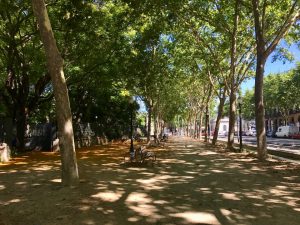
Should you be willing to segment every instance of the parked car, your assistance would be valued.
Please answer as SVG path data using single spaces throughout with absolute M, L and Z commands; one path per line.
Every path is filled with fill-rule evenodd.
M 219 131 L 218 134 L 219 137 L 222 137 L 227 136 L 228 132 L 226 131 Z
M 292 133 L 291 138 L 296 139 L 300 139 L 300 133 L 295 133 L 297 134 L 293 134 Z
M 251 129 L 247 131 L 246 132 L 246 136 L 256 136 L 256 130 Z
M 295 126 L 280 126 L 277 131 L 276 134 L 277 137 L 290 137 L 295 134 L 299 133 L 299 128 Z

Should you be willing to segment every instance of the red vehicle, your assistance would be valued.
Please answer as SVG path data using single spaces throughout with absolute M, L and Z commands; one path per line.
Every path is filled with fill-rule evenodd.
M 292 134 L 291 137 L 293 139 L 300 139 L 300 133 L 296 133 L 298 134 Z

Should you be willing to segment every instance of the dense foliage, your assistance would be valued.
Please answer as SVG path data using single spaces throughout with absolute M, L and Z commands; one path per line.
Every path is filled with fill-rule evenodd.
M 179 126 L 180 117 L 180 124 L 195 135 L 210 118 L 205 115 L 211 115 L 216 103 L 220 103 L 216 114 L 220 120 L 225 114 L 230 117 L 230 126 L 234 129 L 237 94 L 243 81 L 255 74 L 255 65 L 262 52 L 265 60 L 271 52 L 275 51 L 274 60 L 291 59 L 290 55 L 283 45 L 277 45 L 283 37 L 288 45 L 299 40 L 299 4 L 293 0 L 277 1 L 239 1 L 203 1 L 199 0 L 185 1 L 136 1 L 126 0 L 84 1 L 50 0 L 46 2 L 56 40 L 64 61 L 64 70 L 67 81 L 74 123 L 96 123 L 99 134 L 111 138 L 120 138 L 123 134 L 128 134 L 131 110 L 137 111 L 137 107 L 132 105 L 128 99 L 135 98 L 142 99 L 148 112 L 148 121 L 152 118 L 156 135 L 168 124 Z M 55 102 L 53 98 L 53 89 L 46 66 L 45 57 L 30 0 L 16 1 L 2 0 L 0 4 L 0 116 L 12 118 L 22 148 L 24 144 L 23 140 L 27 123 L 40 123 L 48 117 L 55 122 Z M 299 75 L 299 69 L 282 76 L 271 75 L 267 77 L 264 97 L 267 111 L 273 110 L 275 106 L 283 113 L 298 106 L 298 101 L 295 93 L 299 93 Z M 255 100 L 262 92 L 253 97 L 252 92 L 247 92 L 244 97 L 245 118 L 253 118 Z M 282 84 L 289 86 L 289 90 L 280 88 Z M 228 102 L 228 110 L 222 110 Z M 263 43 L 263 48 L 257 48 Z M 233 135 L 234 130 L 229 131 Z

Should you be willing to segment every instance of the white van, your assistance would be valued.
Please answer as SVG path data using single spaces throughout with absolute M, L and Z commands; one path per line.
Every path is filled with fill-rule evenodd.
M 279 127 L 278 128 L 278 129 L 275 135 L 278 137 L 292 137 L 290 136 L 299 132 L 299 130 L 297 126 L 281 126 Z

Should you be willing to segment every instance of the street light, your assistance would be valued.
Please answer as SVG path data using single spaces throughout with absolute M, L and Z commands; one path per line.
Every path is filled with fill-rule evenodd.
M 129 99 L 130 116 L 130 141 L 131 139 L 130 146 L 130 151 L 129 149 L 130 157 L 131 162 L 134 158 L 134 154 L 133 137 L 133 120 L 134 100 L 131 96 Z
M 240 150 L 241 152 L 243 148 L 242 139 L 242 100 L 240 96 L 239 96 L 238 100 L 239 112 L 239 129 L 240 145 Z
M 206 109 L 206 115 L 205 119 L 206 117 L 205 126 L 206 126 L 205 131 L 206 129 L 205 136 L 205 142 L 209 142 L 210 140 L 210 124 L 209 119 L 210 121 L 209 114 L 209 109 L 207 104 Z

